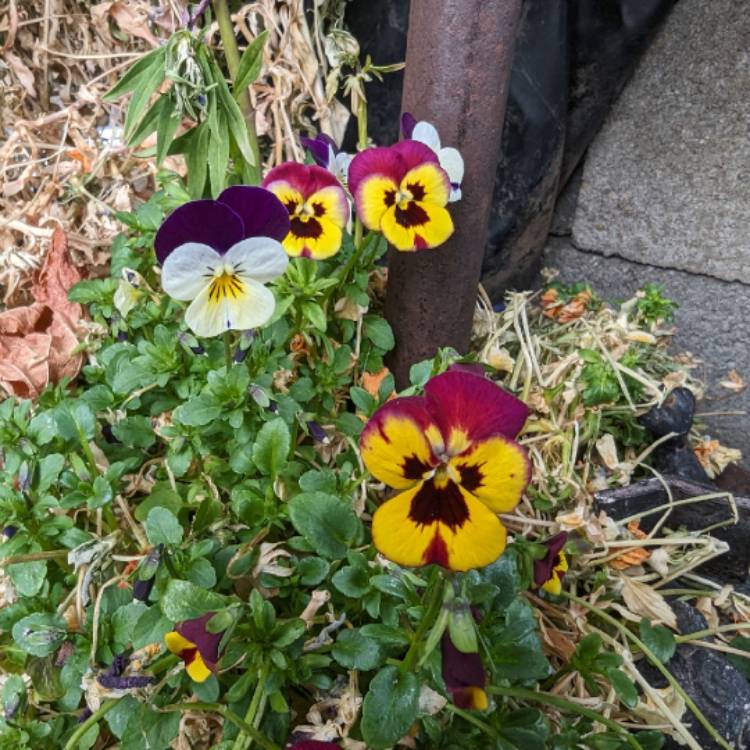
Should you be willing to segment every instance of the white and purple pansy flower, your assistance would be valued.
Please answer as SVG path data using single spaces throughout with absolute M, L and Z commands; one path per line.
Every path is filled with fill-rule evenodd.
M 334 139 L 324 133 L 319 133 L 315 138 L 301 137 L 302 146 L 310 153 L 316 164 L 324 168 L 333 174 L 343 185 L 347 185 L 349 165 L 353 159 L 353 155 L 340 151 Z
M 274 295 L 264 285 L 284 273 L 289 259 L 280 242 L 288 234 L 290 227 L 289 212 L 277 197 L 263 187 L 233 186 L 221 193 L 217 200 L 195 200 L 180 206 L 167 217 L 156 234 L 155 251 L 162 268 L 162 286 L 169 295 L 178 300 L 191 302 L 184 317 L 188 326 L 197 336 L 212 337 L 229 330 L 244 330 L 262 326 L 270 320 L 275 308 Z
M 415 117 L 406 111 L 401 117 L 401 128 L 404 138 L 420 142 L 432 149 L 437 156 L 440 165 L 447 174 L 450 181 L 450 194 L 448 202 L 455 202 L 462 198 L 461 187 L 464 175 L 464 161 L 458 150 L 451 147 L 441 147 L 441 142 L 437 129 L 430 123 L 426 121 L 417 121 Z

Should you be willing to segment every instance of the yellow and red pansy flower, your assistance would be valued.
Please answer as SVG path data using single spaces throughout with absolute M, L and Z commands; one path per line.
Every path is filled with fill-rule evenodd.
M 362 222 L 368 229 L 380 231 L 398 251 L 411 251 L 434 248 L 445 242 L 454 232 L 452 217 L 445 207 L 449 200 L 451 188 L 450 179 L 439 163 L 437 154 L 424 144 L 410 139 L 388 147 L 370 148 L 356 155 L 350 165 L 348 177 L 349 188 L 354 198 L 358 214 Z
M 373 517 L 372 533 L 375 546 L 384 556 L 401 565 L 414 567 L 434 563 L 452 570 L 462 571 L 489 565 L 504 551 L 507 534 L 497 515 L 512 510 L 518 503 L 530 479 L 530 465 L 525 449 L 514 440 L 529 414 L 526 405 L 482 375 L 456 367 L 432 379 L 426 384 L 424 397 L 401 397 L 388 402 L 375 413 L 363 430 L 360 441 L 361 452 L 365 465 L 374 477 L 400 492 L 379 507 Z
M 344 231 L 349 219 L 350 212 L 348 199 L 340 183 L 332 173 L 320 166 L 287 162 L 272 169 L 263 181 L 263 186 L 275 195 L 287 209 L 290 219 L 290 230 L 281 243 L 288 255 L 295 257 L 300 256 L 321 260 L 331 257 L 340 250 Z
M 486 710 L 490 704 L 485 690 L 487 678 L 480 655 L 478 652 L 468 653 L 461 652 L 452 642 L 449 633 L 445 632 L 442 637 L 441 643 L 442 661 L 442 677 L 455 705 L 463 709 Z
M 547 552 L 544 558 L 534 561 L 534 581 L 535 585 L 554 595 L 560 595 L 562 588 L 562 581 L 568 569 L 568 561 L 563 549 L 567 541 L 568 532 L 562 532 L 550 538 L 544 543 L 547 548 Z
M 210 612 L 199 618 L 188 620 L 178 624 L 174 631 L 168 632 L 165 636 L 165 641 L 169 651 L 177 655 L 184 661 L 188 675 L 196 682 L 203 682 L 216 670 L 216 666 L 219 659 L 219 646 L 224 632 L 212 633 L 205 628 L 215 613 Z

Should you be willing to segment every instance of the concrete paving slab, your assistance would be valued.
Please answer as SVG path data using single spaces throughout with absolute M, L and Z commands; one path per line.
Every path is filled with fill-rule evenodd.
M 733 368 L 750 384 L 750 316 L 747 306 L 749 288 L 745 285 L 639 263 L 580 250 L 573 246 L 568 238 L 551 237 L 545 252 L 544 264 L 561 270 L 560 280 L 564 282 L 587 281 L 605 299 L 615 301 L 627 299 L 639 288 L 650 282 L 665 285 L 668 296 L 681 304 L 676 313 L 677 334 L 675 338 L 676 351 L 691 351 L 704 361 L 704 369 L 697 374 L 709 384 L 707 396 L 699 405 L 698 413 L 745 411 L 745 415 L 730 414 L 702 418 L 712 434 L 725 444 L 743 451 L 743 466 L 750 468 L 750 390 L 736 394 L 718 385 Z
M 679 0 L 588 153 L 572 234 L 577 247 L 620 256 L 639 262 L 714 276 L 724 280 L 750 282 L 750 25 L 747 3 L 734 0 Z

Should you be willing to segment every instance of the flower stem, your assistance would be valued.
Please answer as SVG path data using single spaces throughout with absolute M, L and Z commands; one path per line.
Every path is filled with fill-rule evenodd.
M 476 726 L 486 734 L 494 739 L 497 739 L 497 733 L 494 728 L 480 719 L 469 711 L 460 708 L 448 702 L 445 707 L 445 708 L 456 715 L 461 717 L 468 722 Z
M 361 96 L 356 113 L 358 138 L 357 145 L 358 152 L 367 148 L 368 144 L 367 100 Z M 354 243 L 357 250 L 361 247 L 363 235 L 363 226 L 360 218 L 356 215 L 354 229 Z
M 442 605 L 443 585 L 443 579 L 439 567 L 435 566 L 430 576 L 423 599 L 424 611 L 407 653 L 401 664 L 401 672 L 411 672 L 416 664 L 419 652 L 423 645 L 427 632 L 432 625 Z
M 265 686 L 270 670 L 269 664 L 266 663 L 261 666 L 258 676 L 258 681 L 244 720 L 248 724 L 252 724 L 256 729 L 262 717 L 262 711 L 265 701 Z M 234 743 L 232 750 L 246 750 L 250 745 L 254 738 L 252 734 L 243 732 L 239 734 Z
M 579 714 L 599 723 L 618 734 L 635 750 L 644 750 L 639 742 L 626 729 L 616 722 L 593 710 L 572 701 L 551 694 L 515 687 L 506 687 L 490 686 L 485 689 L 492 694 L 518 698 L 524 700 L 546 704 L 564 710 Z
M 89 728 L 95 724 L 108 713 L 111 709 L 115 707 L 121 698 L 107 700 L 102 703 L 99 709 L 77 727 L 65 745 L 63 750 L 78 750 L 79 745 L 79 741 L 83 735 L 87 732 Z
M 198 710 L 217 713 L 227 720 L 233 723 L 260 746 L 265 750 L 282 750 L 279 746 L 269 740 L 263 735 L 253 726 L 241 718 L 227 707 L 221 704 L 204 702 L 185 702 L 159 708 L 160 711 L 169 712 L 179 711 L 181 712 Z
M 707 719 L 692 699 L 671 673 L 648 647 L 634 634 L 627 628 L 606 612 L 583 599 L 563 591 L 562 595 L 568 599 L 584 607 L 601 619 L 613 626 L 629 640 L 638 647 L 647 658 L 667 680 L 671 687 L 681 696 L 689 710 L 693 713 L 698 722 L 704 727 L 718 745 L 726 750 L 732 750 L 732 748 Z
M 225 331 L 223 335 L 224 349 L 225 362 L 227 371 L 227 375 L 232 367 L 233 361 L 232 346 L 231 331 Z
M 236 79 L 240 61 L 240 56 L 229 9 L 227 0 L 211 0 L 217 21 L 228 67 L 233 83 Z M 259 147 L 255 127 L 255 120 L 249 91 L 245 91 L 240 98 L 239 104 L 245 119 L 249 144 L 256 164 L 248 165 L 252 183 L 259 184 L 261 180 L 261 164 Z

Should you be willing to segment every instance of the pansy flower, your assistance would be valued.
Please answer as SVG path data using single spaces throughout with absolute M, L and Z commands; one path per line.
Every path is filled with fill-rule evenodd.
M 322 260 L 335 255 L 341 247 L 343 231 L 349 221 L 349 203 L 342 187 L 334 175 L 320 166 L 288 162 L 272 169 L 263 181 L 263 186 L 276 195 L 286 208 L 290 218 L 290 228 L 282 243 L 289 256 L 301 256 Z
M 354 156 L 349 172 L 349 187 L 355 201 L 359 217 L 368 229 L 380 231 L 398 251 L 412 251 L 437 247 L 448 239 L 454 231 L 453 221 L 446 207 L 450 192 L 450 182 L 446 173 L 440 166 L 436 154 L 424 144 L 409 140 L 387 147 L 370 148 Z
M 343 184 L 347 185 L 349 165 L 353 159 L 352 155 L 339 150 L 334 139 L 324 133 L 319 133 L 315 138 L 301 137 L 300 140 L 303 146 L 311 155 L 317 165 L 322 167 L 331 173 Z
M 461 571 L 485 566 L 493 562 L 505 549 L 506 533 L 496 514 L 511 511 L 519 501 L 530 477 L 530 466 L 525 449 L 514 440 L 529 414 L 526 405 L 485 377 L 472 371 L 456 369 L 443 373 L 427 382 L 424 397 L 400 397 L 387 403 L 376 412 L 364 428 L 360 441 L 362 458 L 374 477 L 400 492 L 380 506 L 374 514 L 372 528 L 374 545 L 390 560 L 405 566 L 420 566 L 435 563 L 449 569 Z
M 534 561 L 534 581 L 536 586 L 542 588 L 552 594 L 559 595 L 562 589 L 562 581 L 568 569 L 568 562 L 563 549 L 566 543 L 568 535 L 566 532 L 561 532 L 546 541 L 547 552 L 544 558 Z
M 214 614 L 210 612 L 199 618 L 188 620 L 178 624 L 174 630 L 165 635 L 165 641 L 169 650 L 180 657 L 184 661 L 188 675 L 196 682 L 203 682 L 215 671 L 219 656 L 219 647 L 223 632 L 211 633 L 205 627 Z
M 479 653 L 462 653 L 452 642 L 450 636 L 447 632 L 442 635 L 441 643 L 442 659 L 442 676 L 454 704 L 460 708 L 466 709 L 487 710 L 489 703 L 485 688 L 487 677 Z
M 450 182 L 450 193 L 449 202 L 455 202 L 462 198 L 461 187 L 464 175 L 464 161 L 458 150 L 451 147 L 441 147 L 441 142 L 437 129 L 430 123 L 426 121 L 418 121 L 410 113 L 404 112 L 401 119 L 401 127 L 404 138 L 413 140 L 423 143 L 433 150 L 437 155 L 440 165 L 448 175 Z
M 178 300 L 191 301 L 185 316 L 186 324 L 198 336 L 211 337 L 232 329 L 243 330 L 265 325 L 273 314 L 275 306 L 274 295 L 264 285 L 285 272 L 288 259 L 280 243 L 289 231 L 289 218 L 284 206 L 272 193 L 259 187 L 233 186 L 222 192 L 217 200 L 195 200 L 182 205 L 169 215 L 156 234 L 155 249 L 157 258 L 162 265 L 162 286 L 169 295 Z

